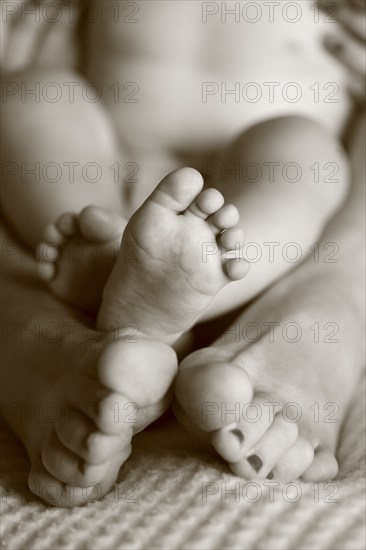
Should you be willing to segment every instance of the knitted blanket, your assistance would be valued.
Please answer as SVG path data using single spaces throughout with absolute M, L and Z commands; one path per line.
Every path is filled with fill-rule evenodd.
M 121 469 L 118 481 L 108 495 L 81 508 L 63 509 L 47 506 L 27 491 L 27 478 L 29 463 L 21 446 L 5 426 L 1 426 L 3 449 L 1 475 L 2 549 L 96 549 L 175 549 L 312 550 L 362 550 L 365 545 L 365 380 L 363 378 L 343 426 L 338 452 L 340 471 L 337 479 L 331 483 L 307 484 L 300 482 L 289 484 L 277 484 L 273 481 L 254 483 L 235 477 L 210 449 L 181 430 L 172 417 L 166 417 L 135 438 L 132 456 Z

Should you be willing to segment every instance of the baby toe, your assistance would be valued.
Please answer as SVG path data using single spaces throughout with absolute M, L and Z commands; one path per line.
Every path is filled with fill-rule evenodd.
M 61 245 L 64 241 L 64 237 L 63 233 L 59 230 L 57 226 L 53 224 L 48 224 L 44 230 L 43 235 L 43 239 L 42 239 L 44 242 L 51 243 L 55 245 Z
M 46 443 L 42 453 L 42 461 L 48 472 L 56 478 L 64 483 L 76 483 L 82 485 L 97 484 L 105 478 L 107 465 L 106 463 L 99 465 L 88 465 L 78 456 L 65 447 L 58 438 L 55 433 L 52 433 Z
M 48 282 L 55 278 L 57 272 L 56 263 L 60 257 L 60 248 L 52 243 L 46 242 L 42 242 L 37 245 L 36 255 L 37 261 L 37 269 L 39 277 L 44 281 Z
M 131 448 L 131 432 L 125 431 L 116 435 L 110 436 L 97 431 L 93 431 L 85 438 L 83 448 L 83 458 L 85 462 L 91 465 L 96 465 L 108 462 L 111 458 L 119 453 L 122 449 Z
M 233 227 L 228 229 L 222 233 L 219 237 L 219 243 L 226 253 L 227 252 L 241 250 L 245 244 L 244 235 L 244 230 L 240 227 Z
M 237 258 L 231 259 L 226 260 L 224 265 L 226 274 L 232 281 L 237 281 L 243 279 L 247 274 L 250 268 L 250 264 L 243 258 Z
M 242 279 L 248 272 L 250 268 L 250 264 L 246 260 L 243 253 L 244 239 L 244 231 L 239 227 L 232 227 L 232 228 L 225 230 L 218 238 L 220 245 L 224 252 L 223 258 L 225 274 L 233 281 Z
M 42 460 L 43 464 L 49 473 L 62 482 L 77 482 L 81 476 L 82 460 L 77 455 L 73 453 L 62 444 L 55 433 L 53 431 L 46 441 L 42 451 Z
M 312 444 L 300 435 L 294 444 L 284 455 L 274 467 L 272 471 L 272 477 L 286 482 L 295 481 L 307 470 L 312 463 L 314 458 L 314 450 Z
M 128 432 L 131 439 L 133 429 L 138 423 L 138 419 L 139 405 L 130 399 L 123 396 L 118 393 L 106 390 L 104 397 L 95 400 L 87 403 L 81 403 L 80 408 L 95 424 L 98 430 L 107 435 L 118 435 L 124 430 Z
M 160 205 L 178 214 L 184 212 L 200 193 L 204 182 L 201 174 L 193 168 L 185 167 L 174 171 L 166 176 L 159 184 L 145 204 L 151 201 Z
M 81 505 L 88 501 L 89 494 L 85 495 L 84 490 L 80 487 L 71 486 L 66 485 L 48 472 L 42 462 L 41 458 L 38 458 L 33 461 L 28 479 L 28 485 L 31 491 L 40 498 L 52 506 L 63 507 L 71 507 Z
M 304 481 L 309 482 L 316 482 L 333 480 L 337 475 L 339 468 L 338 463 L 333 453 L 327 449 L 323 447 L 319 446 L 315 451 L 314 459 L 310 466 L 301 476 Z
M 79 227 L 86 240 L 96 243 L 101 243 L 111 241 L 121 236 L 126 224 L 122 217 L 117 212 L 99 207 L 95 206 L 88 206 L 82 210 L 78 218 Z
M 117 436 L 109 436 L 100 432 L 96 431 L 95 425 L 87 416 L 76 409 L 69 409 L 68 413 L 63 415 L 56 423 L 55 427 L 57 435 L 62 444 L 86 462 L 93 465 L 100 464 L 107 461 L 121 446 L 121 439 Z
M 242 431 L 236 423 L 227 426 L 214 432 L 211 439 L 211 443 L 221 457 L 229 462 L 235 462 L 240 460 L 242 456 L 242 450 L 244 443 L 245 437 Z
M 238 210 L 234 205 L 230 204 L 226 204 L 212 215 L 209 219 L 210 224 L 214 230 L 219 231 L 233 227 L 239 223 L 240 217 Z
M 38 274 L 41 279 L 46 282 L 49 282 L 55 278 L 57 272 L 55 264 L 48 262 L 43 262 L 37 263 L 37 268 Z
M 72 213 L 63 213 L 58 219 L 56 223 L 56 228 L 66 237 L 70 237 L 76 234 L 79 229 L 76 214 Z
M 53 263 L 58 261 L 60 257 L 60 248 L 51 243 L 46 242 L 42 242 L 37 244 L 37 258 L 38 262 L 43 263 Z
M 274 419 L 272 426 L 268 429 L 262 437 L 247 454 L 246 458 L 239 462 L 229 465 L 234 473 L 243 477 L 247 477 L 250 479 L 267 477 L 272 471 L 275 465 L 296 441 L 298 434 L 297 424 L 287 421 L 278 413 Z
M 195 201 L 191 204 L 185 214 L 193 214 L 203 219 L 205 219 L 214 213 L 222 207 L 224 203 L 224 198 L 220 192 L 213 188 L 209 188 L 211 189 L 206 189 L 199 194 Z
M 85 483 L 78 483 L 77 481 L 63 482 L 46 469 L 40 458 L 33 462 L 28 479 L 28 484 L 31 491 L 43 500 L 53 506 L 69 508 L 67 507 L 81 506 L 90 502 L 94 502 L 106 494 L 111 488 L 117 476 L 118 472 L 116 468 L 111 467 L 109 472 L 105 471 L 105 476 L 99 481 L 92 481 Z
M 214 433 L 212 439 L 212 443 L 217 452 L 226 460 L 233 463 L 238 462 L 244 458 L 247 453 L 261 438 L 270 427 L 272 425 L 275 411 L 270 410 L 268 406 L 268 399 L 255 398 L 251 403 L 241 405 L 241 418 L 238 424 L 229 425 Z

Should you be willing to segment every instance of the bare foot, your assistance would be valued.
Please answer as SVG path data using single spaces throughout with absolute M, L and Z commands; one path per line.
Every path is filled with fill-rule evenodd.
M 48 283 L 49 287 L 56 296 L 64 301 L 91 313 L 97 313 L 102 299 L 103 288 L 110 274 L 118 253 L 121 239 L 126 223 L 118 213 L 94 206 L 88 206 L 78 215 L 66 213 L 61 216 L 54 225 L 50 225 L 45 229 L 43 241 L 38 247 L 38 270 L 42 279 Z
M 297 289 L 292 295 L 285 282 L 281 282 L 282 293 L 271 290 L 241 315 L 225 336 L 211 347 L 200 350 L 187 357 L 179 367 L 175 388 L 176 398 L 175 411 L 183 426 L 212 445 L 228 463 L 233 472 L 248 479 L 266 478 L 290 481 L 300 477 L 307 481 L 321 481 L 335 478 L 338 469 L 335 453 L 338 434 L 343 416 L 352 396 L 362 361 L 357 366 L 352 335 L 344 331 L 342 343 L 315 340 L 311 328 L 316 320 L 322 328 L 333 318 L 333 327 L 351 325 L 347 312 L 342 310 L 337 296 L 324 292 L 319 299 L 320 306 L 314 300 L 314 281 L 310 280 L 303 294 Z M 241 336 L 247 322 L 263 328 L 262 336 L 253 344 Z M 292 342 L 294 326 L 302 330 L 301 339 Z M 293 325 L 288 334 L 281 332 L 286 323 Z M 268 330 L 268 323 L 277 320 L 277 326 L 272 326 L 272 336 Z M 331 310 L 334 316 L 326 318 Z M 333 302 L 334 310 L 328 308 Z M 227 344 L 227 338 L 234 340 Z
M 295 480 L 300 476 L 316 481 L 332 479 L 339 469 L 334 454 L 337 432 L 333 424 L 327 426 L 314 423 L 310 412 L 316 401 L 322 408 L 328 401 L 326 396 L 320 389 L 320 382 L 311 372 L 311 383 L 298 380 L 298 369 L 294 368 L 293 361 L 278 357 L 277 364 L 272 352 L 270 366 L 264 358 L 257 364 L 258 359 L 251 350 L 240 356 L 228 357 L 225 349 L 206 348 L 197 352 L 181 363 L 176 387 L 176 394 L 179 405 L 176 412 L 183 425 L 191 431 L 190 424 L 194 425 L 196 434 L 206 430 L 204 437 L 228 463 L 235 474 L 250 479 L 269 477 L 286 481 Z M 301 421 L 296 421 L 298 412 L 301 411 Z M 289 401 L 296 404 L 290 406 Z
M 97 322 L 98 329 L 109 331 L 132 322 L 137 324 L 140 332 L 171 344 L 184 332 L 190 328 L 198 317 L 209 305 L 218 292 L 229 282 L 243 278 L 248 270 L 248 265 L 240 253 L 244 243 L 242 229 L 233 226 L 239 222 L 238 210 L 232 205 L 225 205 L 222 194 L 213 188 L 202 191 L 203 179 L 198 172 L 190 168 L 184 168 L 167 175 L 137 212 L 131 218 L 124 231 L 120 254 L 105 287 Z M 231 251 L 230 258 L 224 254 Z
M 38 363 L 24 383 L 26 403 L 19 403 L 18 415 L 10 415 L 7 419 L 27 449 L 32 464 L 29 479 L 29 487 L 35 494 L 54 506 L 69 507 L 76 506 L 101 497 L 109 491 L 116 479 L 120 468 L 130 454 L 132 437 L 161 415 L 169 405 L 170 395 L 169 389 L 176 372 L 176 358 L 172 349 L 164 344 L 154 341 L 124 342 L 111 342 L 109 337 L 100 335 L 99 342 L 94 344 L 83 341 L 76 345 L 63 346 L 57 353 L 53 344 L 48 351 L 50 361 L 45 361 L 46 347 L 36 352 L 41 354 Z M 38 410 L 38 415 L 26 412 Z

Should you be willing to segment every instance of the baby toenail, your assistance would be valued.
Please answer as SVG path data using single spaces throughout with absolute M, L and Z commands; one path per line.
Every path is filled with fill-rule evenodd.
M 274 475 L 272 470 L 267 476 L 267 479 L 271 480 L 272 478 L 273 480 Z
M 240 444 L 242 444 L 244 441 L 244 436 L 240 429 L 236 429 L 238 428 L 230 430 L 230 434 L 231 433 L 238 439 Z
M 252 455 L 248 457 L 247 460 L 249 463 L 257 473 L 258 473 L 261 468 L 263 465 L 263 461 L 256 455 Z

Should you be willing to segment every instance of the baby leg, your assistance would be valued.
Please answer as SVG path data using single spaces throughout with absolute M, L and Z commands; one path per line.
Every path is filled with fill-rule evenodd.
M 78 74 L 68 70 L 48 71 L 38 69 L 11 76 L 11 83 L 19 92 L 7 97 L 2 109 L 2 153 L 6 163 L 6 171 L 2 184 L 5 212 L 11 224 L 26 243 L 33 245 L 42 239 L 44 228 L 66 211 L 78 212 L 90 203 L 121 211 L 122 205 L 120 188 L 114 179 L 114 174 L 110 167 L 113 163 L 122 160 L 113 126 L 101 103 L 90 103 L 83 94 L 86 83 Z M 58 101 L 50 101 L 45 91 L 50 89 L 50 82 L 54 85 L 54 90 L 59 90 L 60 97 Z M 72 91 L 64 84 L 72 82 Z M 27 94 L 24 90 L 37 90 Z
M 3 104 L 2 113 L 2 155 L 6 160 L 2 188 L 4 209 L 9 221 L 23 241 L 32 246 L 39 241 L 43 242 L 38 251 L 41 274 L 55 294 L 62 299 L 90 310 L 96 310 L 100 300 L 101 290 L 109 273 L 119 245 L 125 223 L 122 215 L 122 190 L 111 167 L 123 161 L 117 138 L 111 121 L 101 102 L 94 103 L 87 100 L 84 92 L 86 83 L 78 74 L 66 69 L 51 71 L 37 69 L 10 77 L 11 81 L 18 93 L 9 96 Z M 46 92 L 51 93 L 50 83 L 61 95 L 58 101 L 50 101 Z M 99 206 L 104 210 L 90 209 L 79 216 L 75 215 L 91 204 Z M 96 245 L 96 250 L 89 251 L 84 248 L 90 242 Z M 26 95 L 25 90 L 37 90 Z M 72 89 L 67 87 L 65 83 L 72 83 Z M 90 260 L 90 253 L 98 258 Z M 107 214 L 106 209 L 116 213 Z
M 346 157 L 336 138 L 312 121 L 304 118 L 291 116 L 267 121 L 249 129 L 215 162 L 203 164 L 203 172 L 207 173 L 206 185 L 217 187 L 228 201 L 236 205 L 240 214 L 240 226 L 244 229 L 246 242 L 244 253 L 252 266 L 245 279 L 223 289 L 203 317 L 210 318 L 248 302 L 273 282 L 295 266 L 310 253 L 314 244 L 319 238 L 326 223 L 343 202 L 348 189 L 348 166 Z

